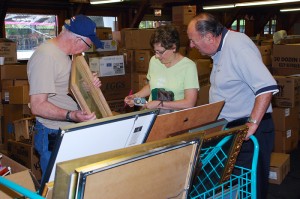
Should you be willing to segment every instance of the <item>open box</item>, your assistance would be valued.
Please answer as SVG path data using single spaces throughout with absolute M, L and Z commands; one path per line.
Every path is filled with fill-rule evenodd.
M 5 176 L 5 178 L 14 182 L 21 186 L 30 190 L 34 192 L 36 191 L 39 185 L 37 181 L 34 176 L 29 169 L 20 164 L 6 156 L 2 154 L 0 154 L 2 156 L 1 161 L 1 165 L 4 166 L 10 167 L 11 169 L 12 174 Z M 0 184 L 0 198 L 3 199 L 20 198 L 22 195 Z

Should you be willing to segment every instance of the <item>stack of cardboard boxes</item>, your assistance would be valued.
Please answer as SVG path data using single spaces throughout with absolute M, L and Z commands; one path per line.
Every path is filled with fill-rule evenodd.
M 300 46 L 294 38 L 286 38 L 282 44 L 274 44 L 272 48 L 272 68 L 271 70 L 279 87 L 279 93 L 274 96 L 272 101 L 273 107 L 273 117 L 275 128 L 275 135 L 274 152 L 272 155 L 270 169 L 270 174 L 269 178 L 271 183 L 280 184 L 284 179 L 290 169 L 290 158 L 289 154 L 297 147 L 299 140 L 300 98 L 300 56 L 299 54 Z
M 31 117 L 31 113 L 28 106 L 29 98 L 29 86 L 27 78 L 27 68 L 25 64 L 17 64 L 17 58 L 16 43 L 6 39 L 0 39 L 0 55 L 5 57 L 4 65 L 0 65 L 0 74 L 1 80 L 0 84 L 1 94 L 1 129 L 0 133 L 1 143 L 1 152 L 6 154 L 0 154 L 0 160 L 1 166 L 10 167 L 11 169 L 11 174 L 5 177 L 33 191 L 36 191 L 35 186 L 37 179 L 41 179 L 41 176 L 38 158 L 34 154 L 33 148 L 29 137 L 25 138 L 23 137 L 23 126 L 18 129 L 19 134 L 17 134 L 18 141 L 16 141 L 15 127 L 14 122 L 27 117 Z M 0 193 L 0 198 L 8 198 L 19 197 L 21 196 L 2 186 Z M 24 138 L 26 143 L 22 142 Z M 33 161 L 33 157 L 37 158 Z

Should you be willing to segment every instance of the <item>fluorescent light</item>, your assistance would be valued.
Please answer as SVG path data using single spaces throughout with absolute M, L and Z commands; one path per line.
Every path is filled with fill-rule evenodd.
M 267 0 L 265 1 L 257 1 L 247 2 L 232 4 L 213 5 L 211 6 L 203 6 L 204 11 L 205 10 L 218 9 L 222 9 L 238 7 L 249 6 L 269 5 L 274 4 L 279 4 L 295 2 L 300 2 L 300 0 L 273 0 L 267 1 Z
M 290 9 L 281 9 L 280 12 L 287 12 L 296 11 L 300 11 L 300 8 L 292 8 Z
M 273 0 L 271 1 L 260 1 L 250 2 L 236 3 L 235 5 L 236 7 L 249 6 L 265 5 L 276 4 L 288 3 L 295 2 L 299 2 L 299 0 Z
M 233 4 L 226 4 L 224 5 L 219 5 L 207 6 L 203 6 L 204 11 L 205 10 L 218 9 L 230 8 L 234 8 L 236 6 Z
M 90 0 L 90 4 L 103 4 L 110 3 L 121 2 L 124 0 Z

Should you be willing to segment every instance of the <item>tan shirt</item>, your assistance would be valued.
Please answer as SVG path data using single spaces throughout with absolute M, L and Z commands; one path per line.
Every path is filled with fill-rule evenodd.
M 48 93 L 48 101 L 61 108 L 69 110 L 78 110 L 77 104 L 71 97 L 67 95 L 69 92 L 69 83 L 71 67 L 72 62 L 68 54 L 67 55 L 51 42 L 46 42 L 38 47 L 38 48 L 31 57 L 27 65 L 27 70 L 30 87 L 29 95 L 38 94 Z M 64 126 L 71 124 L 66 121 L 58 121 L 50 120 L 45 118 L 37 117 L 38 121 L 42 123 L 45 126 L 52 129 L 57 129 Z

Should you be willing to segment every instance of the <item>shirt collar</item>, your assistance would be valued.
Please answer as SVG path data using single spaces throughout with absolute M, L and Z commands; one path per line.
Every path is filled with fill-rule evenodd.
M 216 52 L 221 51 L 223 43 L 224 38 L 228 31 L 229 30 L 225 27 L 224 27 L 221 34 L 222 34 L 222 36 L 219 46 L 217 50 L 218 51 Z

